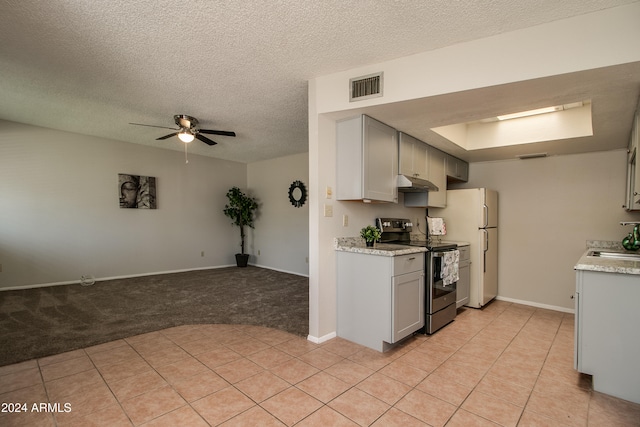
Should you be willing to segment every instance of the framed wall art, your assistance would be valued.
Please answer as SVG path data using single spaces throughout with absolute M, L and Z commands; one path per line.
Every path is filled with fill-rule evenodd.
M 118 174 L 119 192 L 119 198 L 120 208 L 136 209 L 157 209 L 156 188 L 156 178 L 154 177 L 126 174 Z

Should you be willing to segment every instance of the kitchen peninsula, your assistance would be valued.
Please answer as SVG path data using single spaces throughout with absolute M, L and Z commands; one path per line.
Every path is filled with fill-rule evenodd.
M 337 336 L 382 352 L 390 349 L 399 342 L 424 326 L 425 322 L 424 253 L 427 248 L 392 244 L 377 243 L 372 247 L 366 247 L 362 239 L 356 238 L 340 238 L 333 241 L 337 254 Z

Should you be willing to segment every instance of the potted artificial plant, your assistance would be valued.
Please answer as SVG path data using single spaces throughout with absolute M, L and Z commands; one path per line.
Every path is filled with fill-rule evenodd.
M 223 211 L 226 216 L 232 219 L 232 224 L 240 227 L 241 245 L 241 253 L 235 255 L 238 267 L 246 267 L 248 262 L 249 255 L 245 253 L 245 225 L 253 228 L 254 214 L 258 207 L 256 199 L 249 196 L 244 193 L 237 187 L 233 187 L 225 194 L 229 201 L 225 206 Z
M 373 246 L 374 242 L 378 241 L 381 237 L 381 233 L 379 229 L 373 226 L 369 225 L 361 229 L 360 236 L 365 240 L 366 246 L 370 247 Z

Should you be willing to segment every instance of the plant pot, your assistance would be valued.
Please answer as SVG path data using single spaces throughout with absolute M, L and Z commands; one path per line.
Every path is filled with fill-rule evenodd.
M 237 267 L 247 267 L 248 263 L 249 255 L 247 254 L 235 254 L 236 259 Z
M 372 241 L 366 241 L 365 244 L 366 242 L 366 247 L 372 247 L 374 246 L 374 242 Z

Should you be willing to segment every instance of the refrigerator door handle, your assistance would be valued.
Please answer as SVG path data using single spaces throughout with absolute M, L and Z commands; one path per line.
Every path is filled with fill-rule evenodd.
M 485 229 L 483 229 L 484 238 L 483 259 L 483 271 L 485 274 L 487 270 L 486 268 L 486 264 L 487 252 L 489 249 L 489 240 L 488 231 Z
M 482 228 L 487 228 L 488 226 L 488 217 L 489 213 L 488 210 L 488 206 L 485 204 L 483 204 L 483 224 Z

